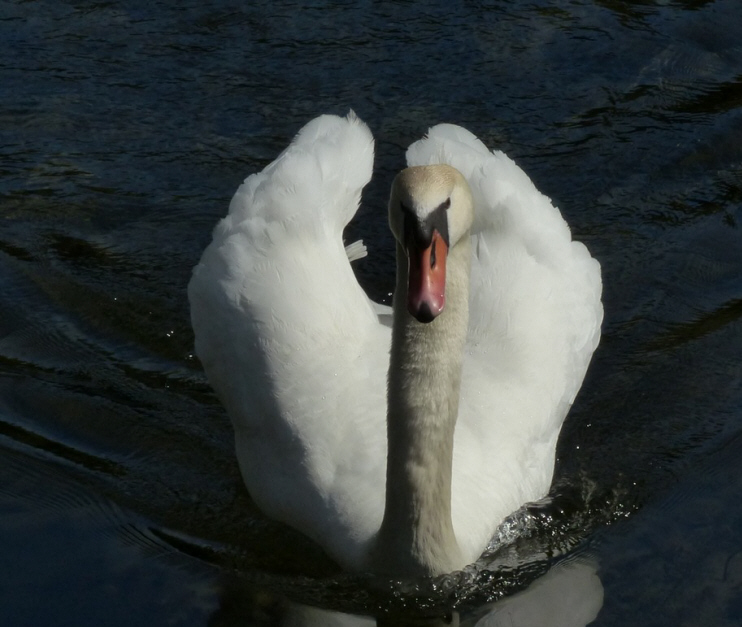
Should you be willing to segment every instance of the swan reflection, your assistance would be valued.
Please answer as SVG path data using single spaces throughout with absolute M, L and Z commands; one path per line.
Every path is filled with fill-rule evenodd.
M 420 615 L 389 615 L 376 619 L 369 617 L 353 615 L 287 602 L 280 624 L 284 627 L 510 627 L 584 627 L 595 620 L 603 604 L 603 587 L 597 572 L 598 566 L 592 559 L 580 558 L 559 563 L 534 582 L 525 590 L 462 616 L 455 612 L 447 616 L 435 617 Z

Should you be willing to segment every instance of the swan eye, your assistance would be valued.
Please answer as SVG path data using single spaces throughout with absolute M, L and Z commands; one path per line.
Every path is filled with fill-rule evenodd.
M 433 230 L 437 230 L 445 242 L 449 247 L 448 218 L 446 210 L 450 207 L 451 202 L 450 197 L 439 205 L 422 220 L 417 215 L 412 209 L 400 201 L 399 205 L 403 216 L 403 228 L 406 237 L 425 245 L 425 247 L 429 246 L 432 239 Z M 430 260 L 435 263 L 435 256 Z

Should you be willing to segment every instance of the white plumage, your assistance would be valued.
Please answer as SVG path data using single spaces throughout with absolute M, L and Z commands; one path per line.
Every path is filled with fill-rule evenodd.
M 356 280 L 342 242 L 342 230 L 357 210 L 363 186 L 371 179 L 374 140 L 366 126 L 351 113 L 345 118 L 324 115 L 308 123 L 275 161 L 241 185 L 195 271 L 188 289 L 197 351 L 209 379 L 234 423 L 238 461 L 250 495 L 266 514 L 308 534 L 346 569 L 369 568 L 368 553 L 384 514 L 387 454 L 386 385 L 391 336 L 385 308 L 370 302 Z M 600 267 L 581 243 L 573 242 L 562 215 L 505 154 L 490 151 L 468 131 L 452 125 L 438 125 L 407 151 L 408 165 L 447 163 L 458 169 L 468 181 L 474 202 L 468 332 L 464 355 L 459 411 L 454 437 L 451 509 L 454 530 L 465 564 L 476 560 L 503 519 L 525 502 L 545 496 L 552 479 L 556 442 L 563 420 L 579 388 L 599 337 L 602 317 Z

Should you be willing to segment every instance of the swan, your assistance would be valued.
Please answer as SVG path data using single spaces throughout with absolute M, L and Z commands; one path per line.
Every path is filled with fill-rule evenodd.
M 396 243 L 397 270 L 392 309 L 372 302 L 357 283 L 349 261 L 364 250 L 343 247 L 342 232 L 359 207 L 362 188 L 371 180 L 374 141 L 367 127 L 352 111 L 345 117 L 323 115 L 309 122 L 274 161 L 240 185 L 193 273 L 188 289 L 197 352 L 208 379 L 233 422 L 237 460 L 249 494 L 265 514 L 305 533 L 346 569 L 398 576 L 433 576 L 457 570 L 477 560 L 505 517 L 548 492 L 553 474 L 557 437 L 599 340 L 602 317 L 600 266 L 584 245 L 573 240 L 562 215 L 508 156 L 488 149 L 471 132 L 449 123 L 436 126 L 407 150 L 407 167 L 394 178 L 387 212 Z

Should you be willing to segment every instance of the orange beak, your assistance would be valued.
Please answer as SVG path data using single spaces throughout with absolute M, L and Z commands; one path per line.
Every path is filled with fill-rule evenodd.
M 431 242 L 427 248 L 419 248 L 411 242 L 408 246 L 408 312 L 420 322 L 426 323 L 430 322 L 442 312 L 445 304 L 445 292 L 446 262 L 448 247 L 443 238 L 437 230 L 433 230 Z

